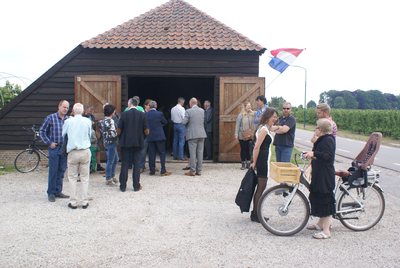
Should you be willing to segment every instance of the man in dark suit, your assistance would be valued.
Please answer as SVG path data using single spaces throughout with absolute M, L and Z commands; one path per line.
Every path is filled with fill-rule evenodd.
M 149 147 L 149 161 L 150 175 L 155 175 L 155 166 L 156 152 L 158 151 L 160 159 L 161 167 L 161 176 L 166 176 L 171 175 L 171 172 L 167 172 L 165 166 L 165 143 L 166 139 L 164 131 L 162 126 L 167 126 L 168 122 L 165 118 L 162 112 L 157 111 L 157 101 L 150 101 L 149 105 L 150 109 L 147 113 L 148 124 L 150 132 L 146 139 L 148 143 Z
M 212 141 L 211 136 L 212 138 L 213 124 L 213 109 L 212 109 L 210 101 L 206 100 L 204 103 L 205 115 L 205 127 L 207 138 L 206 136 L 205 143 L 205 148 L 206 154 L 204 160 L 212 160 Z
M 133 152 L 133 172 L 132 174 L 134 191 L 138 191 L 142 189 L 140 182 L 140 159 L 142 147 L 144 146 L 144 139 L 149 133 L 148 123 L 146 114 L 137 110 L 137 100 L 132 98 L 131 98 L 128 103 L 129 110 L 122 113 L 119 120 L 118 125 L 117 133 L 120 139 L 121 155 L 122 163 L 119 180 L 120 182 L 120 189 L 123 193 L 126 189 L 126 184 L 128 176 L 128 167 L 130 163 L 130 156 L 132 150 Z
M 190 176 L 201 175 L 202 167 L 204 144 L 204 140 L 206 136 L 204 125 L 204 110 L 198 107 L 196 98 L 192 98 L 189 103 L 191 108 L 185 111 L 185 116 L 183 120 L 182 124 L 186 126 L 185 131 L 185 136 L 188 143 L 189 150 L 190 156 L 190 171 L 184 174 Z

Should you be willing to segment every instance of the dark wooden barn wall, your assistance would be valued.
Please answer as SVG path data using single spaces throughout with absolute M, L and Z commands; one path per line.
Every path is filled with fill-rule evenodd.
M 258 76 L 259 64 L 259 57 L 258 52 L 199 50 L 162 50 L 94 49 L 83 49 L 79 46 L 59 62 L 41 77 L 33 85 L 35 88 L 28 87 L 30 94 L 16 98 L 14 107 L 0 118 L 0 150 L 9 149 L 25 149 L 32 136 L 21 128 L 36 124 L 39 128 L 46 116 L 57 111 L 57 106 L 60 100 L 64 99 L 70 102 L 70 108 L 74 103 L 74 75 L 122 75 L 121 96 L 122 110 L 126 107 L 128 97 L 127 76 L 167 76 L 216 77 L 215 81 L 214 102 L 215 114 L 219 114 L 219 76 Z M 215 119 L 214 141 L 218 141 L 218 123 Z

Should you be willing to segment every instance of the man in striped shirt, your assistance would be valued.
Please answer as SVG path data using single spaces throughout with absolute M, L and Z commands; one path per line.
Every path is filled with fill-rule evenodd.
M 337 126 L 335 122 L 333 121 L 331 116 L 329 116 L 330 110 L 330 106 L 326 103 L 321 103 L 316 106 L 317 112 L 317 116 L 319 119 L 324 118 L 328 119 L 332 124 L 332 134 L 336 139 L 337 130 Z M 314 143 L 316 142 L 318 138 L 317 131 L 315 131 L 315 132 L 311 139 L 311 142 Z
M 49 155 L 49 163 L 48 186 L 47 192 L 49 202 L 55 202 L 55 197 L 62 198 L 68 198 L 70 197 L 62 193 L 63 179 L 65 171 L 67 167 L 67 155 L 62 155 L 58 150 L 63 141 L 62 131 L 65 120 L 70 118 L 66 115 L 69 109 L 69 102 L 63 99 L 58 106 L 58 112 L 50 115 L 46 117 L 39 131 L 42 141 L 48 145 Z

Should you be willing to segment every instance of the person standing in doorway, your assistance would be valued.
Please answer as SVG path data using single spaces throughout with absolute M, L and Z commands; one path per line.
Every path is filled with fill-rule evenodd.
M 167 172 L 165 166 L 165 143 L 166 139 L 165 134 L 163 129 L 163 125 L 167 125 L 168 122 L 161 111 L 157 111 L 157 102 L 152 100 L 149 104 L 150 110 L 147 114 L 148 123 L 150 132 L 146 139 L 148 143 L 149 149 L 149 163 L 150 175 L 155 175 L 155 166 L 156 152 L 158 151 L 160 159 L 161 167 L 161 176 L 166 176 L 171 175 L 171 172 Z
M 205 160 L 211 160 L 213 159 L 212 154 L 212 148 L 213 146 L 212 141 L 213 121 L 213 109 L 209 100 L 204 101 L 205 117 L 205 127 L 207 138 L 206 136 L 205 143 L 205 147 L 206 155 L 204 159 Z
M 61 100 L 58 106 L 58 112 L 57 112 L 46 117 L 39 131 L 42 141 L 48 145 L 49 157 L 48 189 L 47 190 L 48 200 L 51 202 L 55 202 L 55 198 L 68 198 L 70 197 L 62 193 L 63 183 L 63 179 L 65 171 L 67 167 L 67 155 L 64 155 L 58 152 L 59 148 L 63 141 L 62 131 L 65 120 L 70 118 L 66 115 L 69 109 L 69 102 L 65 100 Z
M 185 111 L 185 116 L 182 123 L 185 127 L 185 137 L 188 142 L 190 157 L 190 171 L 185 173 L 185 175 L 190 176 L 201 175 L 202 170 L 202 166 L 204 145 L 204 140 L 207 136 L 205 132 L 204 123 L 204 110 L 198 107 L 196 98 L 191 98 L 189 102 L 191 108 Z
M 176 160 L 185 160 L 183 154 L 184 156 L 184 147 L 185 141 L 184 137 L 185 133 L 185 127 L 182 123 L 185 116 L 185 110 L 183 106 L 184 106 L 185 99 L 181 97 L 179 97 L 177 103 L 171 110 L 171 119 L 174 124 L 174 129 L 173 152 L 173 159 Z

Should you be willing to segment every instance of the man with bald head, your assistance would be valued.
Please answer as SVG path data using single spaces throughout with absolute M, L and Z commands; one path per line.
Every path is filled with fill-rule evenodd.
M 204 110 L 198 107 L 197 98 L 191 98 L 189 102 L 190 107 L 191 108 L 185 111 L 185 116 L 182 123 L 185 127 L 185 136 L 188 143 L 190 158 L 190 171 L 184 174 L 190 176 L 201 175 L 202 170 L 202 166 L 204 145 L 204 139 L 207 137 L 204 126 Z
M 69 109 L 69 102 L 65 100 L 59 101 L 58 112 L 57 112 L 46 117 L 39 131 L 42 141 L 48 145 L 49 157 L 48 190 L 47 188 L 48 200 L 51 202 L 55 202 L 55 198 L 68 198 L 70 197 L 62 193 L 63 179 L 65 171 L 67 167 L 67 156 L 60 153 L 58 151 L 63 141 L 62 131 L 65 120 L 70 118 L 66 115 Z
M 68 177 L 70 185 L 70 197 L 68 207 L 75 210 L 77 207 L 76 186 L 79 173 L 80 175 L 80 179 L 82 184 L 81 201 L 82 208 L 85 209 L 89 206 L 88 199 L 88 189 L 89 181 L 90 163 L 91 153 L 89 148 L 91 144 L 90 139 L 92 128 L 92 123 L 90 119 L 82 117 L 83 110 L 83 105 L 80 103 L 75 103 L 73 110 L 75 116 L 65 121 L 62 133 L 63 136 L 68 135 L 67 151 L 68 155 Z

